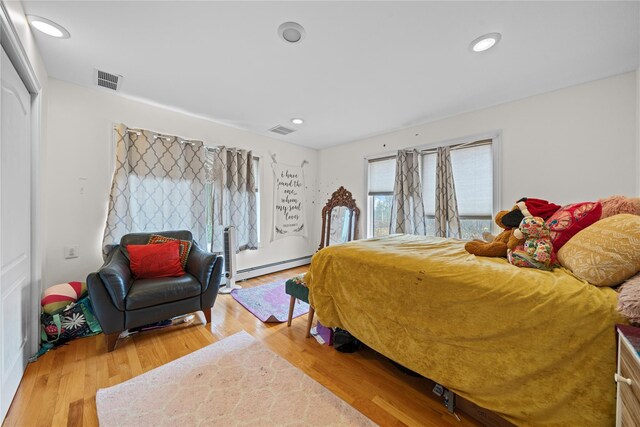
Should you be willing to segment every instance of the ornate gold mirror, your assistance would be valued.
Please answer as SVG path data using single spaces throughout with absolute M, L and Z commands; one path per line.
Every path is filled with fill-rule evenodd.
M 322 228 L 321 241 L 318 250 L 328 246 L 350 241 L 356 239 L 357 222 L 360 212 L 350 192 L 342 186 L 334 192 L 322 210 Z

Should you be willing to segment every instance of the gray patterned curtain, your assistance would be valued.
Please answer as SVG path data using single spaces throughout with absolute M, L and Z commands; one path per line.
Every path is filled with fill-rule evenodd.
M 435 228 L 436 236 L 443 237 L 452 237 L 461 238 L 461 232 L 455 188 L 449 147 L 437 147 L 436 175 L 436 189 L 435 212 Z
M 257 219 L 256 182 L 252 152 L 234 148 L 219 147 L 207 150 L 207 165 L 210 172 L 208 179 L 211 186 L 211 214 L 212 221 L 211 250 L 220 253 L 223 249 L 223 235 L 224 227 L 232 225 L 236 227 L 236 240 L 238 244 L 236 252 L 249 249 L 257 249 L 258 242 Z
M 191 231 L 196 242 L 204 248 L 206 241 L 205 149 L 202 142 L 193 142 L 183 143 L 179 137 L 160 135 L 150 131 L 131 131 L 124 125 L 118 125 L 115 130 L 116 144 L 116 165 L 110 194 L 107 221 L 103 238 L 103 255 L 106 255 L 112 246 L 119 244 L 120 238 L 127 233 L 185 229 Z
M 420 153 L 416 150 L 401 150 L 397 152 L 396 163 L 396 173 L 394 185 L 394 193 L 392 210 L 391 215 L 391 232 L 424 235 L 426 232 L 426 221 L 424 209 L 422 190 L 422 183 L 420 177 Z

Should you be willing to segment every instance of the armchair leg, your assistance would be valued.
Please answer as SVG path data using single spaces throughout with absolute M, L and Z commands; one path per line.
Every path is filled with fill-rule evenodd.
M 106 334 L 105 332 L 105 338 L 107 350 L 107 352 L 112 352 L 115 348 L 117 340 L 120 334 L 117 331 L 116 333 Z
M 206 320 L 206 324 L 207 324 L 211 323 L 212 307 L 208 307 L 210 308 L 204 309 L 202 310 L 204 314 Z

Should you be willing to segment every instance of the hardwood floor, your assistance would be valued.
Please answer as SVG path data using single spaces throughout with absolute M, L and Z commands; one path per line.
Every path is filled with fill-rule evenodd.
M 246 331 L 377 423 L 383 426 L 474 426 L 479 424 L 464 414 L 458 413 L 460 420 L 449 414 L 441 402 L 431 391 L 432 383 L 425 379 L 411 377 L 399 371 L 386 359 L 368 348 L 352 354 L 339 353 L 329 346 L 321 346 L 312 338 L 305 338 L 307 316 L 294 319 L 289 329 L 285 324 L 266 324 L 261 322 L 228 295 L 219 295 L 213 308 L 212 323 L 204 327 L 197 319 L 193 323 L 140 334 L 118 341 L 115 351 L 107 354 L 103 335 L 77 340 L 48 353 L 29 365 L 4 422 L 5 426 L 98 426 L 95 398 L 97 389 L 114 385 L 178 358 L 242 330 Z M 305 266 L 253 279 L 242 283 L 245 288 L 288 278 L 307 270 Z

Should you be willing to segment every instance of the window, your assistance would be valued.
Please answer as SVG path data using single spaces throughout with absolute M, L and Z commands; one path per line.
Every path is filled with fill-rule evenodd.
M 388 235 L 390 231 L 391 211 L 393 196 L 393 189 L 395 177 L 395 156 L 371 160 L 368 162 L 368 200 L 369 226 L 368 235 L 375 237 Z
M 451 158 L 463 239 L 481 238 L 483 232 L 492 230 L 494 196 L 493 187 L 493 157 L 492 140 L 484 140 L 468 144 L 451 146 Z M 368 235 L 374 237 L 388 235 L 390 231 L 390 223 L 395 175 L 395 156 L 378 159 L 371 159 L 368 163 Z M 436 154 L 434 150 L 422 150 L 422 175 L 424 204 L 427 221 L 427 235 L 435 235 L 435 182 Z
M 481 238 L 483 232 L 490 232 L 492 227 L 493 195 L 493 169 L 491 141 L 482 141 L 457 148 L 452 146 L 451 157 L 462 235 L 463 239 Z M 424 151 L 422 160 L 423 196 L 427 221 L 427 235 L 435 235 L 435 181 L 436 157 L 435 152 Z

